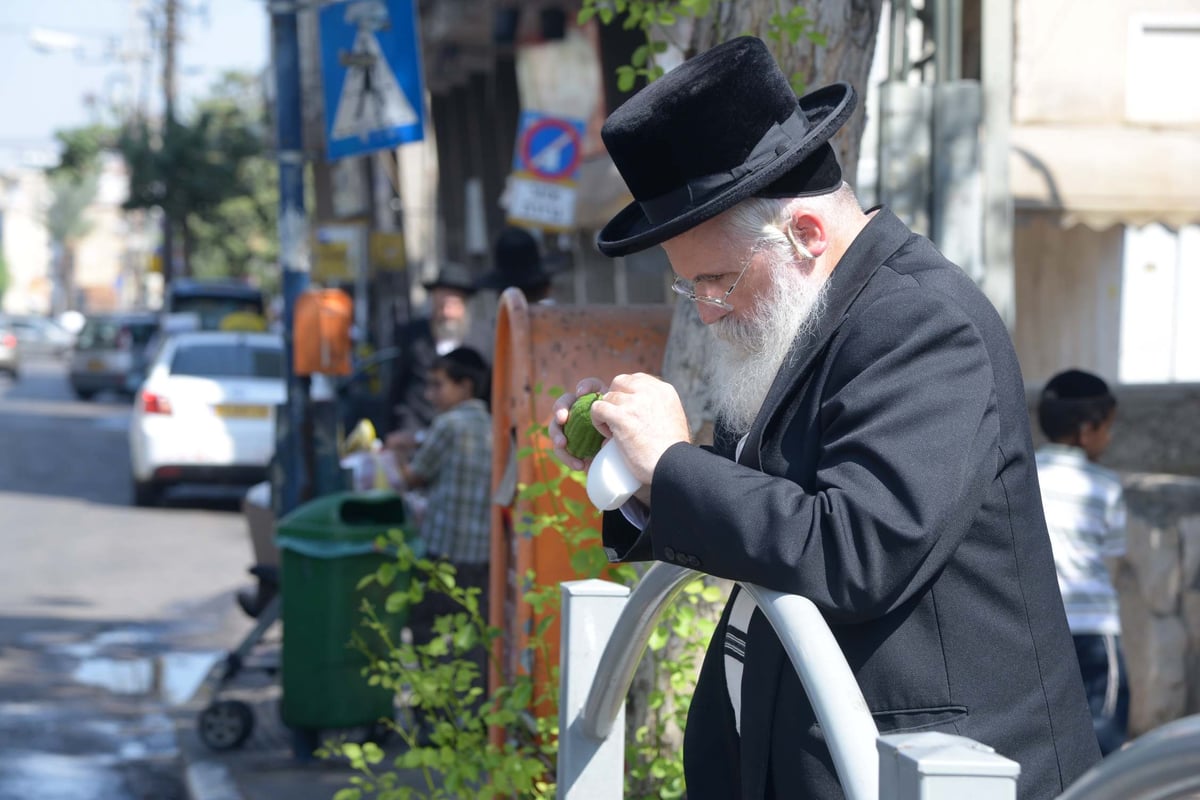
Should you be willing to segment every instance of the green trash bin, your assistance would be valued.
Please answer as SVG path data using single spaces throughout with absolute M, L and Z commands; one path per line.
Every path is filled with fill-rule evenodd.
M 392 492 L 342 492 L 319 497 L 299 507 L 278 522 L 276 539 L 281 555 L 282 616 L 284 628 L 282 652 L 282 721 L 296 730 L 320 730 L 363 726 L 394 717 L 393 690 L 370 685 L 362 671 L 368 658 L 351 644 L 353 633 L 360 633 L 372 647 L 380 643 L 379 637 L 362 625 L 361 599 L 370 599 L 396 642 L 407 619 L 407 612 L 388 614 L 383 607 L 387 595 L 406 586 L 408 575 L 399 575 L 389 588 L 373 584 L 357 590 L 359 580 L 395 557 L 376 550 L 376 538 L 392 529 L 404 530 L 405 508 L 402 498 Z

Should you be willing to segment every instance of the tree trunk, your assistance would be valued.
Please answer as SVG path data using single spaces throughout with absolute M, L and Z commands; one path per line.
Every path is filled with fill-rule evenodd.
M 854 186 L 859 147 L 865 122 L 865 94 L 883 0 L 810 0 L 806 5 L 818 31 L 828 38 L 825 46 L 817 46 L 803 36 L 795 43 L 775 41 L 770 36 L 769 18 L 780 10 L 774 0 L 742 0 L 714 4 L 712 15 L 694 23 L 688 40 L 689 56 L 746 32 L 765 40 L 786 74 L 800 73 L 808 90 L 839 80 L 848 81 L 859 93 L 859 106 L 834 140 L 847 182 Z M 663 377 L 675 386 L 681 397 L 696 443 L 711 442 L 713 416 L 705 367 L 710 341 L 693 302 L 677 302 L 663 362 Z M 649 711 L 647 699 L 652 688 L 666 689 L 669 707 L 671 694 L 657 665 L 665 659 L 677 659 L 687 647 L 697 645 L 672 637 L 662 651 L 646 653 L 631 689 L 627 718 L 627 736 L 632 737 L 636 730 L 671 709 Z M 701 605 L 700 613 L 715 621 L 724 605 L 724 600 Z M 633 795 L 657 796 L 650 787 L 636 787 Z M 707 577 L 707 581 L 727 589 L 729 582 Z M 681 732 L 675 731 L 675 746 L 682 746 Z

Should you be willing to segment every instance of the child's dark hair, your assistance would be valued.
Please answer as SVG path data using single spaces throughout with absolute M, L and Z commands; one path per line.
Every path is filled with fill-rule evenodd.
M 1041 392 L 1038 408 L 1038 421 L 1045 436 L 1052 441 L 1062 441 L 1073 438 L 1084 424 L 1098 425 L 1108 418 L 1118 404 L 1105 381 L 1093 374 L 1076 369 L 1070 369 L 1057 374 L 1049 380 Z
M 468 379 L 473 384 L 473 398 L 482 400 L 487 404 L 490 400 L 490 369 L 486 361 L 478 351 L 469 347 L 459 347 L 437 358 L 433 364 L 433 369 L 441 370 L 456 384 Z

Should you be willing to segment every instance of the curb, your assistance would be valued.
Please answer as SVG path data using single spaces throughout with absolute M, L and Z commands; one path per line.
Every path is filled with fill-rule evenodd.
M 228 768 L 221 763 L 210 761 L 199 761 L 187 765 L 185 771 L 185 784 L 190 800 L 244 800 Z

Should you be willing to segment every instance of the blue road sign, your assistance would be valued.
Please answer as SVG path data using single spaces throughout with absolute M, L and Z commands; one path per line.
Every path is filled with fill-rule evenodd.
M 535 111 L 523 111 L 520 117 L 512 171 L 519 173 L 526 173 L 539 180 L 557 182 L 577 179 L 585 127 L 583 120 L 557 117 Z
M 417 37 L 416 16 L 412 0 L 342 0 L 321 8 L 319 14 L 323 92 L 325 108 L 327 153 L 331 160 L 391 148 L 403 143 L 422 140 L 424 127 L 424 94 Z

